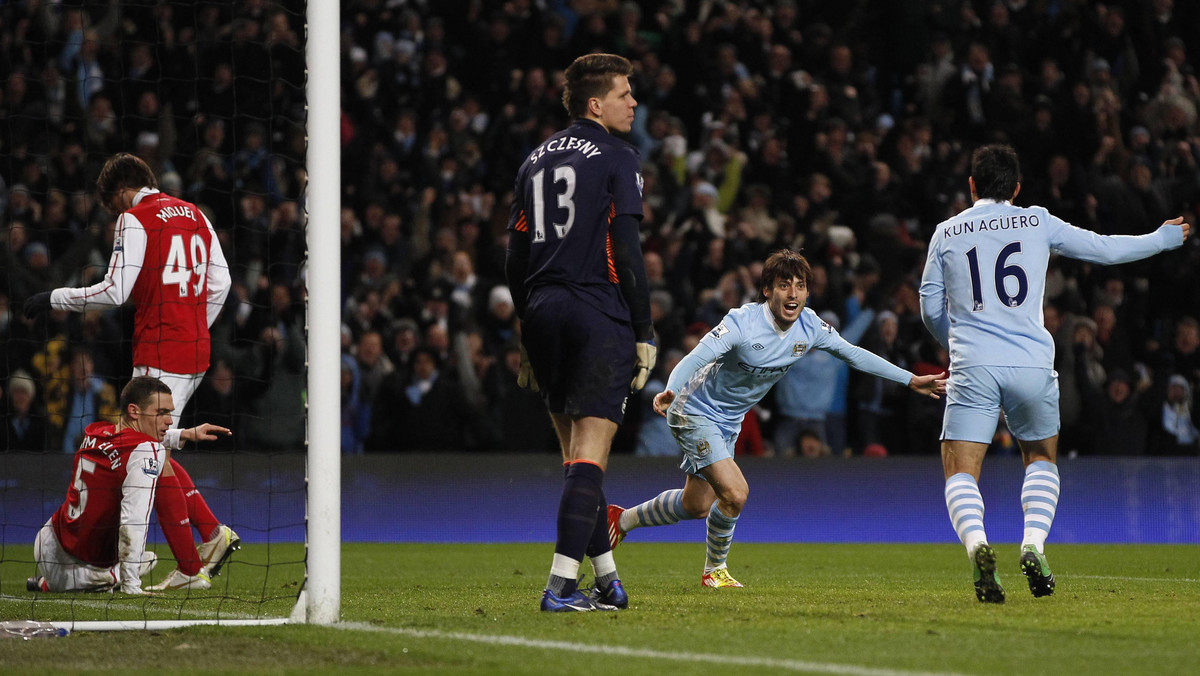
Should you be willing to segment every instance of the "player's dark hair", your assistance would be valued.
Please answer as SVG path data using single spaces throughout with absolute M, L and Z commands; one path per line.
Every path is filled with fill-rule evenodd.
M 613 88 L 613 76 L 630 76 L 634 70 L 630 60 L 618 55 L 603 53 L 593 53 L 578 57 L 564 72 L 565 80 L 562 97 L 563 104 L 571 118 L 579 118 L 587 113 L 588 100 L 594 97 L 603 97 Z
M 145 187 L 158 189 L 158 182 L 151 168 L 140 158 L 133 154 L 121 152 L 111 157 L 102 168 L 96 183 L 102 205 L 107 205 L 120 190 L 128 188 L 137 189 Z
M 1020 180 L 1019 160 L 1016 153 L 1010 146 L 1001 144 L 989 144 L 976 149 L 972 156 L 971 171 L 977 197 L 1003 201 L 1011 200 Z
M 129 405 L 133 404 L 142 407 L 155 394 L 171 394 L 170 388 L 159 379 L 151 376 L 138 376 L 131 379 L 122 390 L 120 396 L 120 405 L 123 417 L 127 413 Z
M 812 284 L 812 270 L 808 261 L 800 254 L 789 249 L 781 249 L 771 254 L 765 261 L 761 276 L 760 286 L 760 293 L 765 289 L 773 288 L 778 281 L 799 278 L 804 280 L 806 285 Z

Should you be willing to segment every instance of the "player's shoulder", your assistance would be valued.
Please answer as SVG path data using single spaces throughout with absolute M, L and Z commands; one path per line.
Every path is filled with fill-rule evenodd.
M 793 331 L 799 331 L 811 336 L 812 335 L 830 334 L 834 333 L 833 327 L 824 320 L 811 307 L 803 307 L 799 316 L 792 328 Z
M 115 446 L 125 451 L 131 452 L 134 451 L 157 452 L 162 448 L 159 441 L 150 436 L 136 430 L 129 428 L 125 428 L 116 432 L 111 438 Z
M 739 334 L 747 331 L 754 324 L 756 308 L 760 307 L 758 303 L 749 303 L 740 307 L 730 309 L 716 326 L 709 330 L 708 334 L 717 339 L 723 339 L 732 331 L 736 330 Z
M 757 320 L 763 320 L 763 316 L 764 304 L 757 302 L 749 302 L 739 307 L 729 310 L 725 318 L 741 325 L 753 323 Z

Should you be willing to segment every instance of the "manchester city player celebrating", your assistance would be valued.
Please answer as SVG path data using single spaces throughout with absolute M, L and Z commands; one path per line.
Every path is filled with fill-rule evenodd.
M 731 310 L 672 371 L 665 390 L 654 397 L 654 411 L 666 417 L 684 457 L 680 467 L 687 473 L 684 489 L 670 490 L 627 511 L 612 504 L 609 508 L 610 539 L 615 547 L 628 531 L 641 526 L 662 526 L 693 518 L 707 518 L 707 548 L 702 584 L 708 587 L 742 587 L 727 571 L 726 562 L 736 523 L 747 499 L 748 485 L 733 456 L 743 417 L 796 362 L 814 349 L 826 350 L 861 371 L 908 385 L 914 391 L 936 398 L 945 391 L 945 374 L 917 376 L 847 341 L 806 306 L 811 269 L 804 257 L 788 249 L 774 252 L 765 262 L 760 284 L 764 300 Z
M 996 571 L 995 551 L 989 546 L 983 525 L 984 504 L 977 484 L 983 458 L 996 429 L 1001 408 L 1020 447 L 1026 469 L 1021 495 L 1024 525 L 1020 566 L 1035 597 L 1051 595 L 1056 583 L 1042 551 L 1058 504 L 1060 485 L 1056 459 L 1059 424 L 1059 394 L 1052 336 L 1043 326 L 1042 307 L 1048 260 L 1051 252 L 1096 263 L 1113 264 L 1134 261 L 1183 245 L 1191 229 L 1180 217 L 1162 224 L 1154 233 L 1138 236 L 1104 236 L 1072 226 L 1039 207 L 1017 207 L 1011 203 L 1020 190 L 1018 156 L 1009 146 L 987 145 L 974 151 L 969 184 L 974 205 L 938 226 L 931 240 L 919 294 L 923 318 L 931 333 L 949 350 L 951 373 L 941 439 L 947 510 L 972 563 L 977 598 L 982 602 L 1003 603 L 1005 595 Z

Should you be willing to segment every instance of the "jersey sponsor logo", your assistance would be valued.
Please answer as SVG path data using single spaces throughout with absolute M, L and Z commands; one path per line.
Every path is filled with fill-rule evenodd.
M 643 192 L 644 184 L 644 180 L 643 176 L 641 172 L 636 172 L 635 179 L 639 193 L 639 196 L 642 196 Z
M 158 460 L 153 458 L 146 458 L 143 462 L 142 471 L 145 475 L 155 477 L 159 476 L 160 468 L 160 464 Z
M 802 357 L 805 353 L 807 349 L 807 343 L 803 342 L 798 342 L 794 344 L 792 355 L 795 357 Z
M 758 366 L 742 362 L 738 362 L 738 366 L 742 371 L 751 375 L 763 377 L 771 377 L 780 375 L 786 373 L 790 368 L 790 364 L 781 366 Z M 806 344 L 796 344 L 803 347 Z
M 722 322 L 712 329 L 711 334 L 714 338 L 719 339 L 729 332 L 729 330 Z
M 698 456 L 702 458 L 707 456 L 711 451 L 710 444 L 706 440 L 702 440 L 697 443 L 696 448 L 696 452 Z
M 752 349 L 756 350 L 760 350 L 765 349 L 763 345 L 759 343 L 755 343 L 751 345 Z

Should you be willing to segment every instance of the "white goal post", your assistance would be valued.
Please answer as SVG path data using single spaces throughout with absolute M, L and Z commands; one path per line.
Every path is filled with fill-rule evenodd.
M 311 0 L 307 3 L 307 160 L 307 230 L 308 258 L 307 276 L 308 360 L 307 415 L 308 425 L 307 476 L 307 579 L 292 619 L 299 619 L 302 604 L 304 622 L 327 625 L 340 620 L 340 505 L 341 471 L 340 429 L 340 150 L 339 118 L 340 114 L 340 3 Z

